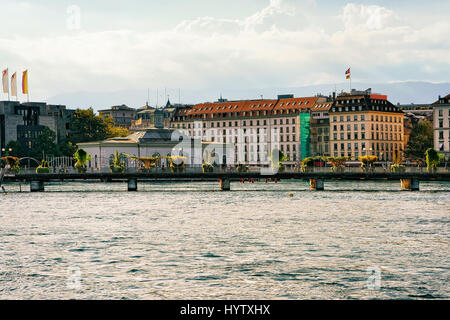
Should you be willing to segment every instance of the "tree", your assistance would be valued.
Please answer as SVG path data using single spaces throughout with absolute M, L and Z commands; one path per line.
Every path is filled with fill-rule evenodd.
M 5 149 L 7 150 L 12 149 L 12 151 L 8 154 L 19 158 L 21 158 L 27 156 L 27 153 L 26 148 L 23 144 L 18 141 L 11 141 L 6 145 Z
M 74 143 L 96 141 L 107 139 L 108 127 L 107 123 L 103 117 L 95 115 L 93 110 L 94 109 L 90 108 L 86 110 L 77 109 L 74 113 L 71 118 L 71 123 L 72 133 L 71 142 Z
M 63 156 L 72 157 L 75 152 L 76 152 L 77 146 L 75 145 L 70 141 L 62 141 L 62 142 L 58 144 L 58 147 L 60 155 Z
M 36 142 L 31 151 L 29 156 L 39 159 L 43 159 L 43 154 L 55 156 L 59 156 L 60 154 L 58 147 L 56 143 L 56 133 L 47 127 L 46 127 L 38 134 Z
M 433 147 L 433 130 L 432 126 L 430 122 L 426 120 L 422 120 L 415 124 L 412 128 L 408 141 L 405 152 L 405 156 L 407 159 L 425 161 L 425 154 L 426 150 Z
M 436 170 L 436 166 L 440 163 L 441 159 L 440 155 L 439 154 L 435 149 L 431 148 L 428 148 L 425 153 L 426 157 L 426 161 L 427 167 L 429 171 L 434 171 Z
M 129 135 L 130 133 L 128 129 L 119 126 L 115 126 L 114 120 L 112 117 L 108 116 L 103 119 L 107 123 L 106 138 L 119 137 L 125 137 Z
M 72 137 L 70 141 L 75 144 L 81 142 L 101 141 L 102 140 L 113 137 L 121 136 L 121 137 L 130 135 L 128 129 L 115 126 L 113 118 L 109 116 L 105 117 L 95 115 L 93 109 L 91 108 L 85 110 L 77 109 L 71 119 Z

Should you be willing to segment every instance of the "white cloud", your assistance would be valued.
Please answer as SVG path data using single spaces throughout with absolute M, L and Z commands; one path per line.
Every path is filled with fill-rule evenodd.
M 444 20 L 416 29 L 400 21 L 392 10 L 378 6 L 348 4 L 342 8 L 339 22 L 327 31 L 313 16 L 315 5 L 314 1 L 300 4 L 296 1 L 272 0 L 268 6 L 243 19 L 229 19 L 206 17 L 183 21 L 171 30 L 152 31 L 119 30 L 99 32 L 82 31 L 44 37 L 17 36 L 0 38 L 0 57 L 4 61 L 12 61 L 10 68 L 29 68 L 32 93 L 43 98 L 62 92 L 85 90 L 98 91 L 153 87 L 181 87 L 188 88 L 219 87 L 243 87 L 296 86 L 327 82 L 332 83 L 342 81 L 344 68 L 351 63 L 356 79 L 378 81 L 413 79 L 423 80 L 425 74 L 429 80 L 442 81 L 442 70 L 450 71 L 450 52 L 447 38 L 450 31 L 450 23 Z M 329 19 L 322 23 L 334 23 L 331 14 Z
M 368 6 L 360 4 L 349 3 L 343 8 L 343 12 L 341 17 L 346 29 L 350 29 L 352 30 L 360 28 L 366 28 L 370 30 L 379 30 L 385 28 L 395 20 L 394 12 L 381 6 L 373 5 Z

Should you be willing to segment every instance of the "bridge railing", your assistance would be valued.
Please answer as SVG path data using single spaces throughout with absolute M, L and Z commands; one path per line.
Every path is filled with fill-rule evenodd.
M 296 167 L 294 168 L 288 167 L 280 169 L 278 172 L 293 173 L 301 172 L 310 173 L 327 173 L 331 172 L 348 173 L 359 173 L 363 172 L 372 173 L 428 173 L 428 169 L 425 167 L 414 167 L 410 166 L 394 171 L 390 168 L 382 167 L 375 167 L 364 170 L 360 167 L 344 167 L 333 169 L 330 167 L 309 167 L 305 169 Z M 167 168 L 151 168 L 149 171 L 141 168 L 129 168 L 125 169 L 124 173 L 143 173 L 147 172 L 154 173 L 171 173 L 172 169 L 165 167 Z M 72 167 L 68 167 L 66 168 L 50 168 L 50 173 L 61 174 L 79 174 L 78 170 Z M 236 167 L 214 167 L 212 172 L 217 173 L 237 172 Z M 183 170 L 184 173 L 193 173 L 198 174 L 203 172 L 202 167 L 185 167 Z M 110 173 L 110 168 L 106 167 L 101 169 L 91 168 L 87 168 L 86 173 Z M 36 174 L 36 168 L 31 168 L 25 169 L 21 168 L 19 174 Z M 445 167 L 437 167 L 434 173 L 450 173 L 450 166 Z M 250 167 L 248 172 L 257 173 L 261 172 L 261 168 L 255 167 Z M 7 175 L 14 174 L 10 169 L 3 169 L 3 173 Z

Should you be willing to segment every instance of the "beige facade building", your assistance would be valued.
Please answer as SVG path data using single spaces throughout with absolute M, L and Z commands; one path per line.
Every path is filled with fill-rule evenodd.
M 131 125 L 131 123 L 136 117 L 136 109 L 128 107 L 129 106 L 123 105 L 119 105 L 121 106 L 113 106 L 109 109 L 101 110 L 99 110 L 99 115 L 103 117 L 109 116 L 113 118 L 114 120 L 115 126 L 118 126 L 123 127 L 129 129 Z

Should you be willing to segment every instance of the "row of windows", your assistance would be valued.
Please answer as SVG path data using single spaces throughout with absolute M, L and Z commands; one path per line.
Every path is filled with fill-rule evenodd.
M 229 143 L 255 143 L 266 142 L 267 140 L 265 136 L 259 137 L 258 135 L 256 138 L 253 136 L 245 136 L 243 140 L 239 140 L 238 137 L 225 137 L 222 136 L 218 137 L 212 136 L 207 139 L 212 141 L 210 142 Z M 296 136 L 294 135 L 282 135 L 278 136 L 274 136 L 273 138 L 273 142 L 295 142 L 296 140 Z
M 394 123 L 398 122 L 400 123 L 402 118 L 400 117 L 384 116 L 374 115 L 370 115 L 370 120 L 373 121 L 390 122 L 394 122 Z M 364 121 L 366 120 L 365 115 L 353 115 L 353 117 L 349 115 L 345 116 L 339 116 L 339 121 L 342 121 L 340 122 L 347 121 Z M 338 117 L 337 116 L 333 116 L 333 121 L 336 122 L 338 121 Z
M 246 144 L 243 149 L 243 150 L 245 153 L 249 151 L 248 150 L 251 152 L 267 152 L 267 145 L 265 144 L 261 145 L 249 145 L 247 148 Z M 287 145 L 281 144 L 279 147 L 282 152 L 286 152 L 288 153 L 292 151 L 292 152 L 296 152 L 296 144 L 285 144 Z M 238 146 L 235 147 L 235 152 L 239 152 Z
M 329 132 L 329 128 L 325 127 L 326 128 L 318 128 L 317 131 L 319 135 L 323 133 L 324 134 L 328 134 Z
M 334 143 L 334 151 L 341 150 L 345 150 L 345 146 L 347 146 L 346 150 L 348 151 L 352 150 L 374 151 L 389 151 L 397 150 L 399 144 L 395 143 L 372 143 L 367 145 L 371 149 L 367 150 L 366 147 L 366 142 L 361 142 L 363 143 L 347 143 L 347 145 L 344 144 L 346 143 Z
M 333 113 L 334 112 L 341 112 L 358 111 L 362 111 L 362 107 L 361 105 L 359 106 L 354 106 L 348 107 L 350 106 L 340 107 L 334 107 L 331 109 Z M 391 111 L 396 111 L 396 108 L 391 106 L 380 106 L 376 105 L 376 106 L 373 105 L 369 107 L 369 110 L 378 111 L 388 111 L 393 112 Z M 337 104 L 343 104 L 343 101 L 337 101 Z M 385 100 L 383 104 L 386 104 Z
M 342 152 L 334 152 L 334 157 L 348 156 L 353 158 L 358 159 L 360 155 L 363 156 L 367 154 L 371 155 L 375 155 L 381 160 L 393 160 L 394 158 L 394 153 L 396 152 L 387 152 L 389 151 L 383 152 L 364 152 L 364 151 L 360 153 L 356 151 L 354 152 L 346 152 L 348 153 Z
M 243 120 L 242 122 L 242 126 L 247 126 L 247 124 L 252 127 L 255 123 L 257 127 L 261 125 L 266 126 L 267 124 L 267 120 L 255 120 L 255 122 L 252 120 L 246 121 L 248 120 Z M 288 118 L 283 121 L 284 120 L 280 118 L 278 122 L 276 118 L 272 122 L 273 125 L 284 125 L 295 124 L 296 122 L 295 118 L 290 119 Z M 216 128 L 223 127 L 227 127 L 227 122 L 211 122 L 210 125 L 211 128 L 218 127 Z M 206 122 L 196 122 L 198 123 L 194 123 L 193 128 L 199 128 L 201 127 L 206 128 Z M 229 121 L 228 123 L 228 127 L 233 127 L 233 123 L 234 124 L 234 128 L 240 126 L 238 121 Z M 188 128 L 192 128 L 189 122 L 188 124 Z
M 355 103 L 359 103 L 363 102 L 364 99 L 349 99 L 345 100 L 337 100 L 337 104 L 344 104 Z M 386 100 L 372 99 L 371 98 L 370 102 L 378 104 L 387 104 L 387 102 Z
M 444 126 L 444 121 L 443 119 L 439 119 L 438 122 L 438 128 L 443 128 Z M 449 117 L 448 122 L 450 125 L 450 119 Z
M 36 139 L 40 133 L 40 131 L 35 131 L 27 130 L 25 131 L 18 131 L 17 134 L 17 138 L 20 139 Z
M 218 118 L 240 117 L 253 116 L 279 115 L 288 114 L 296 114 L 300 113 L 300 109 L 283 109 L 285 110 L 280 110 L 266 111 L 268 110 L 260 111 L 251 111 L 235 112 L 215 113 L 217 114 L 211 113 L 207 113 L 209 114 L 204 113 L 202 114 L 188 115 L 188 119 L 195 119 Z M 194 112 L 197 109 L 193 109 Z
M 329 151 L 329 145 L 327 144 L 321 145 L 322 144 L 318 145 L 313 145 L 313 154 L 320 153 L 318 154 L 328 153 Z
M 366 139 L 366 135 L 364 131 L 360 133 L 354 132 L 353 134 L 351 133 L 343 134 L 345 133 L 340 133 L 339 135 L 336 133 L 333 134 L 333 139 L 336 140 L 362 140 Z M 396 134 L 388 133 L 381 133 L 377 132 L 377 133 L 372 132 L 370 136 L 372 140 L 386 140 L 397 141 L 402 139 L 402 135 L 400 134 L 394 133 Z
M 371 126 L 371 130 L 392 131 L 401 131 L 401 125 L 389 125 L 385 124 L 384 127 L 381 123 L 380 126 L 377 122 L 377 124 L 372 123 Z M 357 124 L 353 124 L 353 129 L 354 131 L 358 131 L 359 125 Z M 361 130 L 364 131 L 366 127 L 364 123 L 363 122 L 360 126 Z M 346 128 L 349 132 L 352 128 L 351 124 L 347 124 Z M 333 131 L 337 131 L 338 130 L 338 126 L 337 125 L 333 125 Z M 344 125 L 339 125 L 339 129 L 342 131 L 345 129 Z
M 439 109 L 438 111 L 438 115 L 439 117 L 443 117 L 444 115 L 444 111 L 443 113 L 444 109 Z M 447 109 L 448 112 L 446 113 L 449 113 L 450 116 L 450 109 Z
M 267 163 L 270 159 L 267 154 L 251 154 L 249 155 L 245 154 L 244 157 L 244 162 L 262 162 Z M 294 153 L 290 154 L 285 154 L 287 155 L 289 160 L 287 161 L 297 161 L 297 155 Z M 237 154 L 235 157 L 235 161 L 236 163 L 239 162 L 238 159 Z
M 442 140 L 444 139 L 444 131 L 439 131 L 439 139 Z

